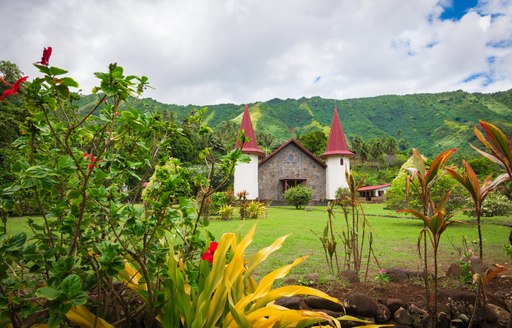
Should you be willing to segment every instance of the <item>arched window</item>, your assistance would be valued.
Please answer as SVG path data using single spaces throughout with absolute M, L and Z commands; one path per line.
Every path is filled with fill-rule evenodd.
M 344 161 L 342 157 L 340 160 L 340 165 L 343 166 L 344 165 Z

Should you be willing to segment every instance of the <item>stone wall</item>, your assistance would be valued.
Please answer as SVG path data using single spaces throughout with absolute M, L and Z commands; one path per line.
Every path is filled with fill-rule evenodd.
M 259 166 L 259 199 L 269 199 L 276 203 L 280 203 L 284 202 L 283 193 L 283 186 L 282 179 L 306 179 L 305 185 L 313 189 L 313 201 L 316 202 L 325 199 L 325 188 L 326 183 L 325 168 L 295 145 L 290 143 L 269 159 Z

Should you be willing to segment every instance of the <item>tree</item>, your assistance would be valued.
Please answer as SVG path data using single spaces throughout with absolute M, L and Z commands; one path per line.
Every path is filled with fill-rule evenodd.
M 368 156 L 367 151 L 367 145 L 366 143 L 360 135 L 357 135 L 352 139 L 351 144 L 351 149 L 356 153 L 356 157 L 359 157 L 362 164 L 366 160 Z
M 315 130 L 299 137 L 298 141 L 306 148 L 314 154 L 314 155 L 319 156 L 325 151 L 327 143 L 327 137 L 322 130 Z

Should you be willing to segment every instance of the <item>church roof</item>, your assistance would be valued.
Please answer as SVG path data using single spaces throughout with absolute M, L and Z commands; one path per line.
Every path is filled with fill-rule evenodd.
M 332 121 L 331 128 L 327 144 L 326 151 L 320 156 L 325 157 L 333 155 L 356 156 L 348 148 L 347 142 L 340 121 L 336 107 L 335 106 Z
M 283 144 L 269 155 L 260 161 L 259 164 L 260 166 L 269 160 L 289 145 L 292 144 L 294 145 L 302 151 L 309 157 L 319 164 L 321 166 L 326 169 L 326 164 L 322 160 L 317 157 L 301 144 L 296 140 L 292 137 L 290 140 Z
M 243 115 L 241 125 L 239 129 L 244 131 L 245 136 L 249 138 L 249 141 L 241 145 L 241 141 L 237 138 L 236 144 L 236 148 L 241 148 L 243 153 L 247 153 L 258 154 L 256 155 L 261 156 L 265 153 L 258 148 L 255 135 L 250 117 L 249 109 L 246 103 Z

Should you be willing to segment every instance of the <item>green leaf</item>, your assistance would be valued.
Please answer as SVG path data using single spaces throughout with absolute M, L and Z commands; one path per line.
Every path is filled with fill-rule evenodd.
M 12 169 L 13 173 L 20 173 L 28 168 L 29 166 L 28 162 L 24 159 L 16 161 L 11 167 L 11 171 Z
M 22 248 L 26 241 L 26 235 L 23 231 L 7 239 L 2 246 L 3 249 L 4 247 L 6 251 L 10 252 L 18 250 Z
M 69 98 L 70 93 L 69 89 L 66 85 L 60 84 L 59 84 L 55 86 L 55 89 L 65 98 Z
M 74 305 L 76 306 L 85 304 L 87 301 L 87 295 L 82 289 L 82 282 L 79 276 L 75 274 L 71 274 L 64 279 L 61 284 L 61 289 Z
M 76 169 L 76 167 L 71 157 L 67 155 L 59 157 L 57 165 L 57 170 L 61 173 L 65 174 L 69 174 L 73 173 Z
M 50 169 L 44 166 L 40 165 L 36 165 L 36 166 L 29 167 L 25 172 L 27 176 L 35 178 L 42 178 L 48 176 L 49 173 L 51 172 Z
M 56 76 L 64 74 L 66 74 L 68 71 L 65 70 L 57 67 L 50 67 L 49 71 L 51 76 Z
M 65 77 L 60 80 L 60 82 L 64 85 L 70 87 L 79 87 L 79 84 L 73 79 L 69 77 Z
M 45 298 L 49 300 L 54 300 L 62 296 L 63 294 L 61 291 L 52 287 L 40 287 L 36 292 L 36 296 L 39 297 Z

